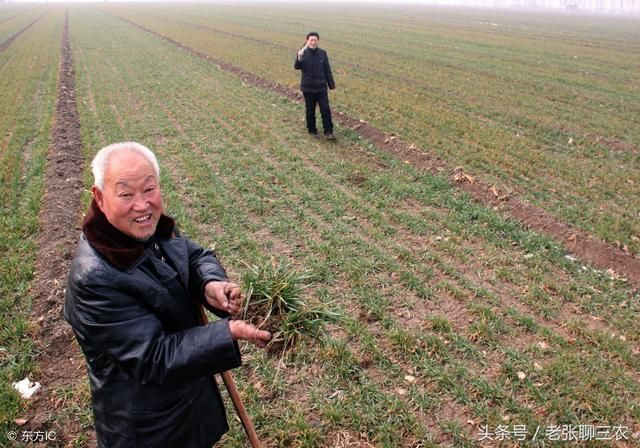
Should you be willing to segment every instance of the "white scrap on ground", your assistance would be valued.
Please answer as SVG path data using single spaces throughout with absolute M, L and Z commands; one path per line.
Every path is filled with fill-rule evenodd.
M 27 376 L 19 382 L 13 383 L 13 387 L 17 390 L 21 397 L 27 399 L 31 398 L 34 393 L 41 387 L 41 384 L 37 382 L 31 382 Z

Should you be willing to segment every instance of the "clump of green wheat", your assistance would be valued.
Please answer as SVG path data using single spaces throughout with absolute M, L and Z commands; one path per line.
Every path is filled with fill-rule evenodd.
M 283 354 L 296 345 L 304 338 L 321 340 L 327 323 L 340 321 L 343 317 L 341 313 L 335 310 L 334 302 L 317 303 L 302 295 L 311 283 L 312 275 L 310 271 L 300 271 L 289 265 L 286 261 L 270 259 L 259 265 L 247 265 L 247 269 L 242 278 L 246 298 L 243 313 L 243 318 L 272 333 L 272 338 L 268 347 L 271 353 L 282 350 Z

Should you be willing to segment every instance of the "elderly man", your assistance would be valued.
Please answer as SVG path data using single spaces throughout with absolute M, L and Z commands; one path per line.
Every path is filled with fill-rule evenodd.
M 224 406 L 212 375 L 241 365 L 237 339 L 246 340 L 263 347 L 271 335 L 243 321 L 227 319 L 240 308 L 242 299 L 238 286 L 230 282 L 215 255 L 180 234 L 173 220 L 164 214 L 158 163 L 154 154 L 142 145 L 130 142 L 110 145 L 100 150 L 92 162 L 94 179 L 93 200 L 83 224 L 83 233 L 69 273 L 64 314 L 73 329 L 86 358 L 90 382 L 98 447 L 210 448 L 228 429 Z M 203 306 L 222 318 L 204 325 Z

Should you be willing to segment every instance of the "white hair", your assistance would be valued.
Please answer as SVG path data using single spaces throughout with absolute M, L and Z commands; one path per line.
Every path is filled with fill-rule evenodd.
M 143 145 L 135 142 L 122 142 L 112 144 L 102 148 L 98 152 L 95 156 L 92 162 L 92 170 L 94 178 L 94 184 L 100 191 L 104 190 L 105 182 L 104 178 L 110 156 L 114 154 L 126 151 L 135 152 L 143 156 L 152 166 L 159 181 L 160 175 L 159 165 L 155 155 L 152 151 Z

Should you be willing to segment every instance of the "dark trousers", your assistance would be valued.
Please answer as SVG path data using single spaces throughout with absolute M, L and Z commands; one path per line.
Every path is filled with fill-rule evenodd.
M 330 107 L 329 104 L 328 93 L 326 90 L 319 92 L 303 92 L 305 100 L 306 114 L 306 124 L 309 133 L 317 134 L 316 119 L 316 105 L 318 103 L 322 119 L 324 132 L 324 134 L 333 134 L 333 126 Z

